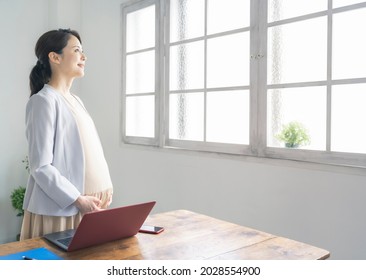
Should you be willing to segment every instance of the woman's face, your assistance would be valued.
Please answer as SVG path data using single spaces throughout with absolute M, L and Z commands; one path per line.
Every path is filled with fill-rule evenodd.
M 60 58 L 59 70 L 65 75 L 70 78 L 83 77 L 84 75 L 84 69 L 85 65 L 86 57 L 83 52 L 82 47 L 79 41 L 75 36 L 71 35 L 69 39 L 67 44 L 62 51 Z

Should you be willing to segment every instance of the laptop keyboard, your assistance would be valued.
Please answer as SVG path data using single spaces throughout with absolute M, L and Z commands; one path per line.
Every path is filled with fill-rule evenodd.
M 72 237 L 68 237 L 67 238 L 57 239 L 59 240 L 56 240 L 64 245 L 68 246 L 70 243 L 72 239 Z

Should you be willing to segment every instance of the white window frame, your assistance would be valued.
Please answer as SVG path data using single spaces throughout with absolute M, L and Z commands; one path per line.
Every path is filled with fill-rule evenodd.
M 271 85 L 267 85 L 267 62 L 265 58 L 263 63 L 260 67 L 259 84 L 265 86 L 257 90 L 260 97 L 259 105 L 264 109 L 259 110 L 260 113 L 258 125 L 261 136 L 258 138 L 263 139 L 260 143 L 258 155 L 269 158 L 288 159 L 293 160 L 338 165 L 362 167 L 366 167 L 366 154 L 339 152 L 330 151 L 331 145 L 331 89 L 333 85 L 348 84 L 366 83 L 366 78 L 332 80 L 331 71 L 332 73 L 332 35 L 333 19 L 332 15 L 338 13 L 366 7 L 366 2 L 333 9 L 332 9 L 333 0 L 328 0 L 328 10 L 282 20 L 267 24 L 266 20 L 259 24 L 260 28 L 259 33 L 260 49 L 259 53 L 267 58 L 267 28 L 285 23 L 294 22 L 307 19 L 316 18 L 322 16 L 327 16 L 328 27 L 327 34 L 327 77 L 325 81 L 306 82 L 289 84 Z M 265 107 L 267 103 L 267 89 L 301 87 L 306 86 L 326 86 L 327 90 L 327 104 L 326 113 L 327 117 L 326 134 L 326 150 L 320 151 L 267 147 L 265 141 L 267 138 L 267 116 Z M 267 19 L 267 0 L 259 0 L 261 7 L 258 11 L 259 18 L 263 19 Z
M 183 149 L 199 151 L 220 152 L 220 153 L 239 154 L 252 155 L 252 153 L 250 145 L 229 144 L 221 143 L 215 143 L 203 141 L 195 141 L 185 140 L 169 139 L 169 85 L 169 71 L 170 59 L 169 52 L 170 46 L 172 46 L 184 43 L 199 41 L 204 40 L 205 55 L 204 78 L 205 76 L 204 88 L 197 90 L 204 93 L 204 111 L 206 112 L 207 91 L 235 90 L 250 90 L 250 86 L 227 87 L 217 88 L 211 88 L 207 90 L 206 84 L 207 58 L 206 59 L 207 51 L 206 47 L 208 39 L 220 37 L 224 35 L 235 34 L 242 32 L 250 32 L 250 26 L 235 30 L 212 35 L 205 35 L 198 38 L 191 39 L 170 43 L 169 33 L 169 19 L 170 1 L 165 1 L 166 12 L 165 33 L 166 36 L 165 41 L 165 55 L 166 53 L 165 62 L 165 106 L 166 110 L 165 119 L 168 120 L 165 125 L 165 130 L 164 147 L 175 147 Z M 171 92 L 177 93 L 183 92 L 187 93 L 192 91 L 190 90 L 177 90 Z M 207 0 L 205 0 L 205 11 L 207 6 Z M 205 24 L 207 24 L 206 13 L 205 14 Z M 252 122 L 249 127 L 254 128 Z M 251 122 L 255 118 L 250 117 Z M 203 139 L 207 139 L 205 135 Z M 194 92 L 197 92 L 195 88 Z
M 155 146 L 163 148 L 176 148 L 185 150 L 204 151 L 264 158 L 284 159 L 333 165 L 366 167 L 366 154 L 335 152 L 330 151 L 331 95 L 331 89 L 332 85 L 366 83 L 366 78 L 334 80 L 331 77 L 332 46 L 332 15 L 337 13 L 366 7 L 366 2 L 351 5 L 339 8 L 332 9 L 332 0 L 328 0 L 328 10 L 283 20 L 267 24 L 267 0 L 251 0 L 250 15 L 250 57 L 250 87 L 239 87 L 250 90 L 250 145 L 240 145 L 169 139 L 169 47 L 175 43 L 169 44 L 169 0 L 144 0 L 132 1 L 122 5 L 122 110 L 121 114 L 122 126 L 122 143 Z M 156 4 L 156 47 L 155 52 L 156 56 L 155 99 L 155 138 L 133 137 L 125 135 L 125 125 L 126 99 L 125 92 L 126 70 L 125 63 L 126 55 L 125 38 L 126 34 L 125 25 L 126 14 L 152 4 Z M 275 25 L 318 17 L 327 16 L 328 25 L 327 46 L 327 80 L 321 81 L 274 85 L 267 85 L 267 29 Z M 327 109 L 326 150 L 322 151 L 267 147 L 267 90 L 277 88 L 305 87 L 306 86 L 325 86 L 327 90 Z
M 163 20 L 162 16 L 162 6 L 160 0 L 145 0 L 143 1 L 133 1 L 121 5 L 122 21 L 121 23 L 122 27 L 122 63 L 121 67 L 122 71 L 122 107 L 120 119 L 122 120 L 121 131 L 121 136 L 122 142 L 135 144 L 157 146 L 161 146 L 160 139 L 161 129 L 160 118 L 161 115 L 160 110 L 162 106 L 160 104 L 162 99 L 162 86 L 160 73 L 163 73 L 163 65 L 162 61 L 164 57 L 162 51 L 163 40 L 161 34 Z M 134 94 L 130 96 L 144 96 L 149 95 L 155 97 L 155 118 L 154 137 L 149 137 L 127 136 L 126 133 L 126 88 L 126 58 L 128 54 L 133 54 L 148 50 L 155 50 L 155 89 L 153 93 L 144 93 Z M 155 5 L 155 47 L 131 52 L 127 53 L 126 48 L 126 14 L 145 8 L 152 5 Z

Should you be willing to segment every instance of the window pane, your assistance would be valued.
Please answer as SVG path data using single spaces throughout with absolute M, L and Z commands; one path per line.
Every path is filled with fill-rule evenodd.
M 170 42 L 173 42 L 199 37 L 204 35 L 204 0 L 170 0 Z
M 364 28 L 366 25 L 366 9 L 360 9 L 351 11 L 339 13 L 333 15 L 333 74 L 332 78 L 336 79 L 355 78 L 366 77 L 366 42 L 364 34 Z
M 365 1 L 355 0 L 333 0 L 333 8 L 337 8 L 340 7 L 354 4 L 359 3 L 361 3 Z
M 212 142 L 217 142 L 239 144 L 249 144 L 249 91 L 245 90 L 239 90 L 241 91 L 213 92 L 207 93 L 207 141 Z
M 126 23 L 127 27 L 126 32 L 126 51 L 129 52 L 137 50 L 156 46 L 155 45 L 155 5 L 153 5 L 143 9 L 127 14 L 127 18 Z
M 207 17 L 208 22 L 207 24 L 208 34 L 211 34 L 231 30 L 250 26 L 250 0 L 208 0 Z
M 351 85 L 341 85 L 333 86 L 332 93 L 332 115 L 331 146 L 332 151 L 366 153 L 366 131 L 365 127 L 366 113 L 366 84 L 355 84 Z
M 326 80 L 327 60 L 327 21 L 325 16 L 319 18 L 273 27 L 268 29 L 268 83 L 272 84 Z
M 277 135 L 280 133 L 283 126 L 295 121 L 301 123 L 308 131 L 311 141 L 309 145 L 300 147 L 304 149 L 325 150 L 326 144 L 326 87 L 306 87 L 302 88 L 273 89 L 268 91 L 268 118 L 268 125 L 267 138 L 268 146 L 277 147 L 282 147 L 285 145 L 277 139 Z
M 202 141 L 204 133 L 204 98 L 203 93 L 189 93 L 185 94 L 170 94 L 169 121 L 169 138 L 172 139 L 187 140 L 191 140 Z
M 327 10 L 328 0 L 268 0 L 268 21 L 271 22 L 285 19 L 299 16 L 321 11 Z
M 154 137 L 155 113 L 155 100 L 154 96 L 131 96 L 126 98 L 126 135 L 129 136 L 150 137 Z
M 193 43 L 185 44 L 174 46 L 170 48 L 170 90 L 195 89 L 199 88 L 203 88 L 204 84 L 204 46 L 203 41 L 199 41 Z
M 149 51 L 136 54 L 127 55 L 126 68 L 126 93 L 129 94 L 140 93 L 155 92 L 155 51 Z
M 249 85 L 249 33 L 246 32 L 210 39 L 209 38 L 207 45 L 207 85 L 212 88 L 215 87 L 236 86 Z

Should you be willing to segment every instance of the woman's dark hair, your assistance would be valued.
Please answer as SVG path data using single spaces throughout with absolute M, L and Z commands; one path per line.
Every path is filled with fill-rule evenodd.
M 44 84 L 48 83 L 51 77 L 52 73 L 50 65 L 48 56 L 50 52 L 54 52 L 62 55 L 62 49 L 66 46 L 71 35 L 75 36 L 81 42 L 80 36 L 77 31 L 72 30 L 68 29 L 58 29 L 49 31 L 43 34 L 38 40 L 35 47 L 35 54 L 38 60 L 36 64 L 31 71 L 29 78 L 30 80 L 30 88 L 31 92 L 30 96 L 37 93 L 43 88 Z

